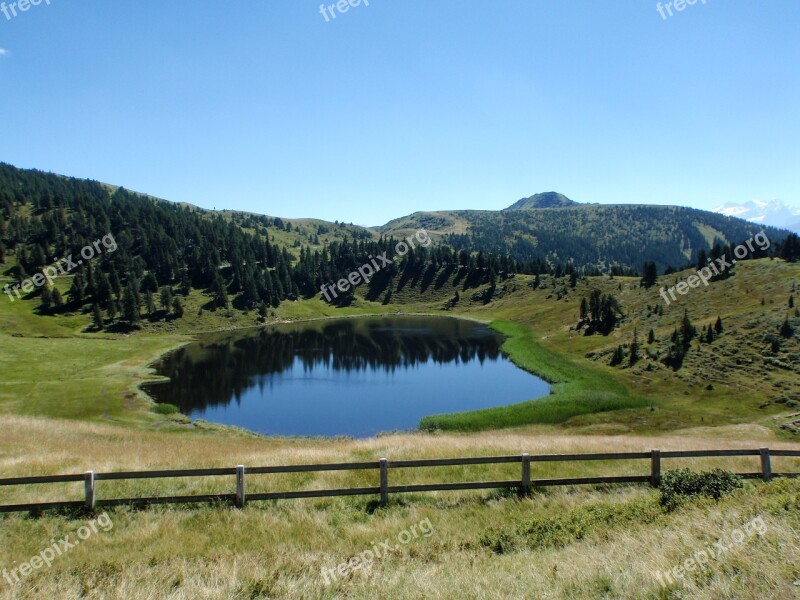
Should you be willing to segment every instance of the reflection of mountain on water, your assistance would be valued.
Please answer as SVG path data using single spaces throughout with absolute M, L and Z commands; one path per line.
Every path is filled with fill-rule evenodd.
M 295 326 L 262 331 L 257 335 L 196 344 L 183 348 L 168 356 L 155 365 L 157 372 L 171 379 L 170 383 L 147 385 L 145 390 L 158 401 L 178 405 L 183 412 L 237 402 L 244 392 L 254 386 L 262 388 L 273 376 L 290 370 L 298 361 L 309 375 L 317 369 L 353 372 L 372 370 L 388 373 L 426 363 L 467 363 L 473 361 L 497 360 L 500 355 L 501 338 L 485 326 L 451 319 L 406 318 L 336 320 L 322 325 L 299 327 Z M 325 378 L 322 373 L 308 379 Z

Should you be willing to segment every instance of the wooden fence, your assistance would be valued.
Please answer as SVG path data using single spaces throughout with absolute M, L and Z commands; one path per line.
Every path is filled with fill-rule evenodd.
M 775 477 L 797 477 L 799 473 L 772 473 L 771 457 L 800 457 L 800 450 L 772 450 L 762 448 L 758 449 L 681 451 L 663 451 L 586 454 L 515 455 L 510 456 L 390 461 L 385 458 L 375 461 L 343 463 L 279 466 L 222 468 L 133 472 L 97 473 L 91 470 L 83 474 L 25 477 L 0 479 L 0 487 L 75 482 L 84 482 L 84 500 L 8 505 L 0 506 L 0 513 L 29 511 L 36 512 L 53 509 L 84 509 L 92 511 L 99 507 L 135 505 L 226 502 L 242 508 L 249 501 L 293 499 L 365 495 L 379 495 L 381 505 L 387 505 L 390 494 L 437 491 L 492 489 L 517 489 L 521 495 L 529 494 L 535 487 L 600 484 L 647 483 L 657 487 L 661 481 L 661 459 L 675 459 L 759 456 L 760 460 L 760 471 L 737 474 L 744 478 L 769 480 Z M 235 493 L 195 495 L 97 499 L 98 482 L 143 479 L 204 477 L 227 476 L 235 477 Z M 245 476 L 328 471 L 351 471 L 356 470 L 379 470 L 379 484 L 373 487 L 275 492 L 247 494 Z M 434 467 L 506 464 L 521 463 L 521 478 L 512 480 L 406 485 L 389 485 L 389 469 L 408 469 Z M 531 480 L 531 462 L 601 461 L 606 460 L 648 460 L 650 464 L 650 475 L 570 478 Z

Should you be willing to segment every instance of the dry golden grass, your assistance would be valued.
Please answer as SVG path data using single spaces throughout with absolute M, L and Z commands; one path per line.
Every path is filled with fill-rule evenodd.
M 498 555 L 479 542 L 493 528 L 511 532 L 534 517 L 559 518 L 599 504 L 621 507 L 654 498 L 657 493 L 644 486 L 547 490 L 524 500 L 496 492 L 435 493 L 393 497 L 388 508 L 376 510 L 372 497 L 251 503 L 244 511 L 222 506 L 110 510 L 114 529 L 94 535 L 47 568 L 39 570 L 12 588 L 0 578 L 0 598 L 123 598 L 127 599 L 264 598 L 667 598 L 792 598 L 799 578 L 798 505 L 800 482 L 779 481 L 767 486 L 757 482 L 722 502 L 702 501 L 688 504 L 655 525 L 633 521 L 624 526 L 602 526 L 563 546 L 530 548 Z M 738 426 L 659 437 L 558 435 L 536 428 L 464 435 L 394 435 L 365 440 L 284 440 L 231 433 L 132 431 L 111 425 L 0 415 L 0 476 L 133 469 L 283 464 L 393 458 L 647 450 L 653 447 L 668 449 L 798 447 L 774 440 L 772 431 L 759 426 Z M 0 569 L 10 569 L 38 554 L 51 540 L 72 534 L 86 521 L 84 517 L 49 514 L 35 520 L 18 515 L 0 518 Z M 765 538 L 753 538 L 712 563 L 706 575 L 697 574 L 671 589 L 671 596 L 662 591 L 652 571 L 669 569 L 756 515 L 762 515 L 769 529 Z M 334 567 L 385 539 L 396 540 L 399 533 L 426 519 L 434 526 L 433 536 L 415 539 L 375 563 L 368 575 L 355 571 L 326 586 L 321 569 Z M 161 480 L 114 487 L 111 482 L 99 482 L 99 495 L 233 491 L 229 477 L 212 482 Z M 375 484 L 376 472 L 289 475 L 247 483 L 251 490 L 284 486 L 309 488 Z M 458 480 L 516 476 L 518 465 L 390 473 L 393 481 Z M 565 476 L 596 473 L 647 472 L 647 462 L 633 463 L 568 463 L 535 467 L 534 476 Z M 723 466 L 755 471 L 757 461 L 751 459 L 691 462 L 697 468 Z M 799 470 L 800 461 L 776 460 L 776 468 Z M 80 484 L 54 490 L 80 498 Z M 43 490 L 23 498 L 34 501 L 52 496 Z M 5 489 L 0 500 L 5 503 L 13 496 Z
M 253 466 L 376 460 L 381 457 L 396 459 L 517 454 L 524 452 L 532 454 L 623 451 L 646 451 L 652 448 L 672 450 L 761 447 L 799 449 L 800 445 L 777 439 L 772 431 L 759 425 L 740 425 L 691 429 L 660 436 L 628 435 L 573 435 L 558 433 L 544 426 L 466 434 L 435 434 L 415 433 L 388 435 L 366 439 L 332 439 L 259 437 L 242 432 L 222 432 L 218 429 L 177 431 L 132 430 L 104 424 L 0 414 L 0 429 L 4 432 L 0 444 L 0 477 L 77 472 L 177 468 L 227 467 L 242 464 Z M 700 467 L 709 461 L 693 461 Z M 586 462 L 578 468 L 588 468 Z

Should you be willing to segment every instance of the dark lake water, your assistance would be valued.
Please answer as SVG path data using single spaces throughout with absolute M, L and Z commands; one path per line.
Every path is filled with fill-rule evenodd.
M 157 401 L 177 405 L 184 414 L 217 423 L 239 426 L 265 434 L 297 436 L 337 436 L 368 437 L 384 431 L 415 429 L 423 416 L 513 404 L 549 394 L 549 384 L 517 367 L 499 351 L 503 338 L 487 326 L 453 318 L 399 316 L 332 320 L 272 327 L 256 333 L 212 336 L 172 353 L 154 365 L 159 374 L 171 378 L 169 383 L 149 384 L 143 388 Z

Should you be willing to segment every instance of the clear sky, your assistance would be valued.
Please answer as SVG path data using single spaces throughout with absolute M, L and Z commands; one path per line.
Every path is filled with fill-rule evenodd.
M 175 201 L 289 217 L 313 217 L 372 225 L 416 211 L 466 208 L 499 209 L 535 192 L 556 190 L 582 202 L 679 204 L 708 209 L 725 202 L 778 199 L 800 205 L 800 1 L 700 0 L 663 19 L 651 0 L 496 0 L 373 0 L 325 20 L 318 0 L 242 0 L 238 2 L 126 0 L 45 0 L 14 17 L 5 0 L 10 20 L 0 11 L 0 161 L 113 183 Z

